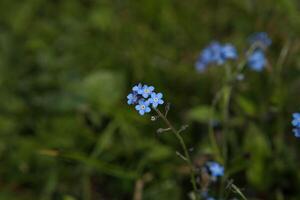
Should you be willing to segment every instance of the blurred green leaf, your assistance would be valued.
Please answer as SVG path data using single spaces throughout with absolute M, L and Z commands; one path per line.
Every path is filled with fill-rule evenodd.
M 209 122 L 209 120 L 214 119 L 216 117 L 214 113 L 212 108 L 208 106 L 198 106 L 189 110 L 187 117 L 192 120 L 195 120 L 199 122 Z

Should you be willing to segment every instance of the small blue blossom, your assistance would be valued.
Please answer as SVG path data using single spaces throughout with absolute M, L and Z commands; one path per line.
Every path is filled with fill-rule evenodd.
M 300 135 L 300 113 L 297 112 L 292 114 L 293 119 L 292 120 L 292 124 L 294 127 L 293 132 L 296 138 L 297 136 L 299 139 Z
M 143 85 L 145 86 L 141 87 L 143 88 L 138 90 L 138 94 L 142 95 L 144 98 L 148 98 L 154 90 L 154 87 L 152 86 Z
M 257 71 L 262 71 L 266 64 L 266 60 L 264 52 L 260 50 L 255 50 L 248 58 L 248 65 L 252 70 Z
M 153 92 L 152 94 L 151 92 L 151 99 L 150 97 L 149 101 L 152 105 L 152 106 L 156 108 L 159 104 L 160 104 L 160 105 L 164 103 L 164 101 L 162 99 L 163 96 L 162 93 L 157 93 Z
M 293 115 L 292 125 L 296 127 L 296 128 L 300 128 L 300 113 L 293 113 L 292 117 Z
M 215 198 L 211 197 L 209 197 L 205 200 L 215 200 Z
M 149 113 L 151 110 L 149 106 L 150 105 L 149 101 L 140 100 L 138 105 L 135 106 L 135 108 L 139 113 L 140 115 L 144 115 L 145 113 Z
M 223 45 L 218 42 L 211 42 L 207 47 L 203 49 L 198 58 L 195 64 L 197 71 L 202 72 L 206 69 L 207 66 L 211 64 L 221 65 L 225 63 L 227 59 L 235 59 L 237 58 L 237 54 L 236 50 L 234 46 L 230 44 L 227 44 Z
M 207 164 L 209 171 L 211 175 L 214 179 L 218 177 L 220 177 L 224 175 L 224 167 L 218 163 L 216 162 L 208 162 Z
M 257 32 L 259 33 L 255 33 L 249 37 L 249 40 L 250 44 L 259 43 L 264 48 L 268 47 L 272 44 L 272 40 L 269 38 L 267 33 L 263 32 Z
M 138 101 L 138 97 L 136 92 L 132 92 L 134 93 L 130 93 L 127 97 L 128 101 L 127 100 L 128 105 L 136 104 Z
M 296 137 L 300 138 L 300 128 L 297 128 L 293 129 L 293 130 L 295 137 Z
M 236 50 L 234 46 L 230 44 L 225 44 L 222 48 L 222 57 L 225 59 L 235 59 L 237 58 L 237 54 Z
M 133 92 L 139 93 L 140 89 L 141 91 L 143 87 L 141 83 L 137 84 L 139 85 L 135 85 L 132 89 Z

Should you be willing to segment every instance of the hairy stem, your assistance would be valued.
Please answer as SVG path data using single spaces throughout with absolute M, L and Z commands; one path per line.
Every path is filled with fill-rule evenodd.
M 156 108 L 152 108 L 158 113 L 159 116 L 171 130 L 172 132 L 179 141 L 183 150 L 184 154 L 184 155 L 186 159 L 183 159 L 186 161 L 190 168 L 190 177 L 194 192 L 195 192 L 195 195 L 196 199 L 199 199 L 197 194 L 198 190 L 196 182 L 196 178 L 193 165 L 188 150 L 184 141 L 179 131 L 175 128 L 174 127 L 171 123 L 166 117 L 164 114 L 162 114 L 160 110 Z

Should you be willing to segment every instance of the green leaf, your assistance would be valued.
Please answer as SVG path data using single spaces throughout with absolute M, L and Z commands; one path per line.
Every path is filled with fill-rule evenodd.
M 187 115 L 189 119 L 201 122 L 209 122 L 209 120 L 215 117 L 215 115 L 212 108 L 208 106 L 199 106 L 192 108 L 188 113 Z

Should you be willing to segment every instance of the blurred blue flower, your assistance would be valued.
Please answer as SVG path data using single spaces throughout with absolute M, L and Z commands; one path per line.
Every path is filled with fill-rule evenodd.
M 250 45 L 251 44 L 258 43 L 264 48 L 268 47 L 272 44 L 272 40 L 269 38 L 267 33 L 265 32 L 259 32 L 252 34 L 249 38 Z
M 138 97 L 136 92 L 132 92 L 134 93 L 130 93 L 127 97 L 128 101 L 127 100 L 128 105 L 136 104 L 138 101 Z
M 234 46 L 230 44 L 225 44 L 222 48 L 222 55 L 223 59 L 235 59 L 237 58 L 237 54 L 236 50 Z
M 213 178 L 215 178 L 220 177 L 224 175 L 224 167 L 218 163 L 216 162 L 208 162 L 207 165 L 210 173 Z
M 138 90 L 138 94 L 142 95 L 144 98 L 148 98 L 154 90 L 154 87 L 153 86 L 149 86 L 145 85 L 140 89 Z
M 264 52 L 261 50 L 255 50 L 248 58 L 248 66 L 253 70 L 258 71 L 262 71 L 266 64 L 266 60 Z
M 297 128 L 293 129 L 293 130 L 295 137 L 299 137 L 300 139 L 300 128 Z
M 300 113 L 293 113 L 292 117 L 293 115 L 292 125 L 296 127 L 296 128 L 300 128 Z
M 150 104 L 148 101 L 140 100 L 138 104 L 138 105 L 135 106 L 135 108 L 139 113 L 140 115 L 144 115 L 145 113 L 149 113 L 151 110 L 149 106 Z
M 216 199 L 212 197 L 208 197 L 208 198 L 205 199 L 207 200 L 214 200 Z
M 205 70 L 207 66 L 207 65 L 212 64 L 220 65 L 224 64 L 226 60 L 231 59 L 236 59 L 237 57 L 237 53 L 235 48 L 233 45 L 229 44 L 222 45 L 218 42 L 211 42 L 207 47 L 203 49 L 198 58 L 195 64 L 197 71 L 201 72 Z
M 162 93 L 158 93 L 152 92 L 151 95 L 151 99 L 150 97 L 149 101 L 152 105 L 152 106 L 156 108 L 159 104 L 160 104 L 160 105 L 164 103 L 164 101 L 162 99 L 163 96 Z

